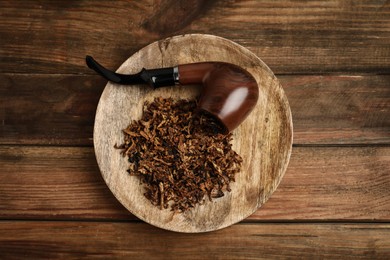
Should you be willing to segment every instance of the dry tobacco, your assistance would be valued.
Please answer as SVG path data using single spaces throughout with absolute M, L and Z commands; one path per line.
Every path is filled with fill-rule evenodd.
M 123 131 L 125 136 L 124 143 L 117 148 L 122 149 L 122 155 L 127 156 L 130 163 L 128 171 L 131 175 L 138 176 L 145 188 L 145 197 L 150 200 L 152 204 L 158 206 L 162 209 L 170 207 L 174 211 L 183 212 L 204 201 L 206 196 L 210 199 L 224 196 L 224 191 L 230 191 L 229 183 L 235 180 L 235 175 L 240 169 L 242 161 L 241 157 L 233 150 L 230 142 L 232 138 L 231 134 L 225 135 L 220 133 L 218 125 L 212 118 L 204 114 L 194 112 L 196 108 L 196 102 L 185 100 L 175 101 L 171 99 L 156 98 L 153 102 L 144 104 L 142 119 L 134 121 Z

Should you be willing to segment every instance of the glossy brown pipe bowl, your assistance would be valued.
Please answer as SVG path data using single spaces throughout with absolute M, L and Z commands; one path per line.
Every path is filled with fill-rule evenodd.
M 198 103 L 198 109 L 211 115 L 217 119 L 224 127 L 224 133 L 230 132 L 239 126 L 246 118 L 255 106 L 257 102 L 259 94 L 258 84 L 251 74 L 242 68 L 232 64 L 216 62 L 207 62 L 205 63 L 200 63 L 181 65 L 179 66 L 180 84 L 187 84 L 203 83 Z

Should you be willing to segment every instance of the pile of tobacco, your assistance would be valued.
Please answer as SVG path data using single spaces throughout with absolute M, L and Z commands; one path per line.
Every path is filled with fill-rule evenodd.
M 216 122 L 206 115 L 196 113 L 196 102 L 184 100 L 175 101 L 171 99 L 156 98 L 152 103 L 145 102 L 143 109 L 143 115 L 141 119 L 133 122 L 123 131 L 125 135 L 124 143 L 116 148 L 122 149 L 122 155 L 127 156 L 130 163 L 128 171 L 131 175 L 138 176 L 145 188 L 145 197 L 150 200 L 152 204 L 158 206 L 162 209 L 170 207 L 173 211 L 182 212 L 194 207 L 198 203 L 203 203 L 207 197 L 210 199 L 224 196 L 224 191 L 230 191 L 229 183 L 234 180 L 234 176 L 240 170 L 242 159 L 232 148 L 230 142 L 232 138 L 231 134 L 226 135 L 222 134 Z

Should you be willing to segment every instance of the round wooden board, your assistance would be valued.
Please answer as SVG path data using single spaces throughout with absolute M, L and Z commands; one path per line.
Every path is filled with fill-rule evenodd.
M 199 86 L 175 86 L 154 90 L 144 85 L 124 86 L 107 83 L 97 107 L 94 130 L 94 144 L 97 161 L 103 177 L 108 186 L 117 199 L 133 214 L 148 223 L 164 229 L 181 232 L 205 232 L 223 228 L 245 219 L 265 203 L 277 187 L 286 170 L 292 149 L 292 120 L 290 108 L 282 87 L 270 69 L 255 55 L 245 48 L 229 40 L 211 35 L 191 34 L 169 38 L 150 44 L 133 55 L 121 65 L 117 72 L 124 73 L 136 73 L 143 68 L 157 68 L 204 61 L 219 61 L 228 62 L 243 67 L 253 75 L 259 84 L 259 99 L 255 108 L 244 122 L 233 133 L 233 149 L 243 157 L 242 171 L 236 175 L 236 180 L 231 186 L 232 192 L 226 192 L 223 197 L 196 207 L 188 212 L 175 214 L 168 209 L 162 210 L 150 203 L 144 196 L 143 188 L 138 177 L 127 175 L 128 162 L 113 145 L 123 143 L 122 129 L 126 128 L 132 120 L 141 118 L 143 102 L 147 100 L 151 101 L 156 97 L 172 97 L 176 99 L 195 99 L 199 92 Z

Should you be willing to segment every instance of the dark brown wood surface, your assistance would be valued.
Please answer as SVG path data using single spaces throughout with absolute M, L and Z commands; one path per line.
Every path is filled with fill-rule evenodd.
M 150 225 L 142 223 L 116 222 L 82 222 L 78 221 L 64 222 L 42 221 L 33 222 L 19 221 L 3 221 L 0 225 L 0 249 L 5 259 L 15 258 L 23 259 L 27 256 L 34 258 L 41 258 L 44 251 L 47 258 L 68 258 L 87 259 L 91 258 L 158 259 L 230 259 L 311 258 L 315 256 L 332 259 L 342 256 L 343 259 L 388 259 L 390 243 L 388 237 L 390 230 L 390 225 L 382 223 L 358 224 L 341 223 L 337 224 L 324 223 L 319 225 L 310 223 L 303 224 L 275 223 L 244 223 L 225 229 L 209 233 L 193 234 L 176 233 L 158 229 Z M 11 232 L 15 236 L 8 236 Z
M 311 144 L 331 145 L 390 144 L 389 131 L 390 122 L 389 111 L 390 107 L 389 98 L 390 75 L 337 76 L 329 75 L 278 75 L 289 101 L 293 117 L 294 131 L 294 144 L 298 145 Z M 1 117 L 0 128 L 0 142 L 4 144 L 27 145 L 92 145 L 92 134 L 95 112 L 98 101 L 106 82 L 97 76 L 88 75 L 14 74 L 2 73 L 0 77 L 0 113 Z
M 295 147 L 293 151 L 288 169 L 280 185 L 267 203 L 248 219 L 251 220 L 267 220 L 271 221 L 296 220 L 305 221 L 309 220 L 334 221 L 344 220 L 359 221 L 390 221 L 390 188 L 390 177 L 388 170 L 390 166 L 390 147 Z M 44 218 L 63 219 L 63 218 L 92 220 L 101 219 L 114 219 L 123 220 L 134 219 L 115 199 L 104 183 L 97 167 L 93 149 L 90 147 L 12 146 L 5 145 L 0 147 L 0 162 L 2 166 L 0 197 L 5 199 L 0 206 L 0 219 L 30 219 L 34 220 Z
M 0 1 L 0 259 L 45 258 L 226 258 L 230 259 L 257 258 L 352 258 L 383 259 L 390 258 L 390 5 L 386 0 L 276 1 L 184 0 L 110 1 Z M 294 128 L 294 143 L 290 164 L 280 185 L 269 201 L 249 218 L 231 227 L 206 234 L 183 234 L 165 231 L 141 222 L 125 210 L 108 189 L 100 175 L 92 145 L 92 132 L 97 104 L 106 82 L 85 67 L 84 56 L 91 54 L 108 67 L 115 69 L 136 51 L 148 44 L 168 36 L 188 33 L 210 33 L 237 42 L 257 55 L 275 72 L 283 87 L 291 106 Z

